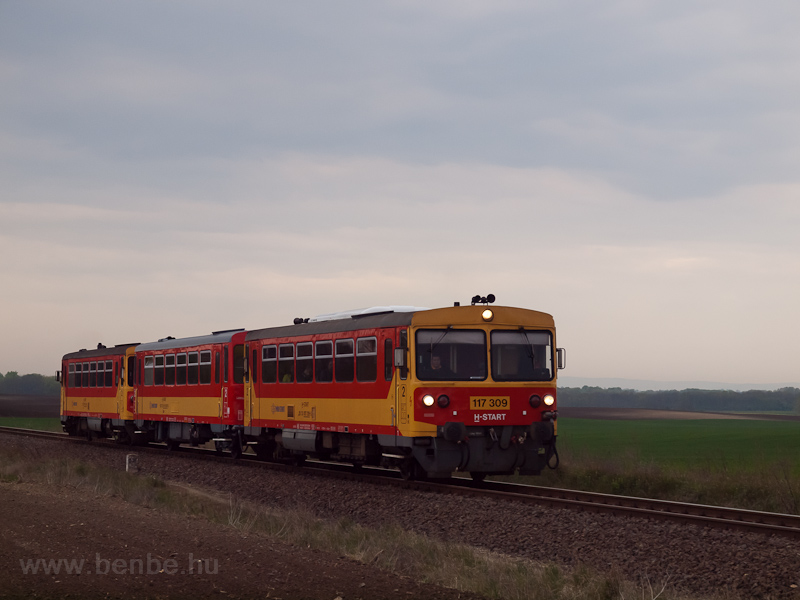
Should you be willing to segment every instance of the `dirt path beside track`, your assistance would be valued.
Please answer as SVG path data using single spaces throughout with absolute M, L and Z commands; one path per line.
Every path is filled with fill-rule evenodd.
M 209 598 L 252 598 L 391 599 L 426 598 L 450 600 L 475 596 L 424 584 L 344 558 L 276 542 L 255 534 L 244 535 L 234 528 L 194 518 L 180 517 L 124 502 L 118 498 L 97 496 L 62 487 L 57 488 L 34 483 L 0 483 L 0 526 L 3 542 L 0 546 L 0 598 Z

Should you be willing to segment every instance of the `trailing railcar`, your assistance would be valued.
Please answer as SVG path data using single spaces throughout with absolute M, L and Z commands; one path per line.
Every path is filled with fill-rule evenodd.
M 562 365 L 563 351 L 556 349 L 554 319 L 546 313 L 507 307 L 490 307 L 486 304 L 430 310 L 386 307 L 302 321 L 294 325 L 250 331 L 245 338 L 246 354 L 244 435 L 262 457 L 302 460 L 308 455 L 361 464 L 396 466 L 407 477 L 448 477 L 455 471 L 467 471 L 477 480 L 489 474 L 538 474 L 556 454 L 556 369 Z
M 64 430 L 71 435 L 107 437 L 124 435 L 124 421 L 132 417 L 132 382 L 126 376 L 126 372 L 133 372 L 135 344 L 126 344 L 108 348 L 99 343 L 96 349 L 79 351 L 67 354 L 62 358 L 62 369 L 59 375 L 61 383 L 61 417 Z
M 196 445 L 215 440 L 219 449 L 228 448 L 237 457 L 242 450 L 244 330 L 230 330 L 203 336 L 182 339 L 166 338 L 153 343 L 123 345 L 109 349 L 98 345 L 98 350 L 85 350 L 65 355 L 62 361 L 61 413 L 64 430 L 73 435 L 113 437 L 118 441 L 134 443 L 163 442 L 172 449 L 183 443 Z

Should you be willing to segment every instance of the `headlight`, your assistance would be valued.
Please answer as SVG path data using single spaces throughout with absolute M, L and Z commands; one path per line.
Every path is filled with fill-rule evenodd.
M 488 322 L 492 320 L 493 318 L 493 311 L 490 309 L 486 309 L 482 312 L 482 316 L 483 320 Z
M 445 408 L 449 406 L 450 400 L 448 396 L 443 394 L 437 398 L 437 403 L 440 408 Z
M 424 395 L 422 399 L 423 404 L 427 407 L 432 407 L 435 402 L 434 396 L 430 395 Z
M 555 399 L 554 396 L 547 394 L 544 398 L 544 402 L 546 406 L 551 406 L 555 403 Z
M 535 394 L 530 397 L 529 402 L 532 408 L 538 408 L 541 404 L 541 397 Z

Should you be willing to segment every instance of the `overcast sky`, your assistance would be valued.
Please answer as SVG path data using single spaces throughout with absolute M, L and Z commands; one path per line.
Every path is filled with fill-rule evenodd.
M 500 303 L 550 312 L 556 319 L 559 346 L 568 348 L 568 376 L 771 384 L 800 381 L 800 35 L 800 3 L 785 1 L 519 1 L 360 2 L 0 1 L 0 371 L 53 373 L 64 353 L 95 346 L 203 334 L 212 330 L 288 324 L 292 318 L 387 303 L 435 307 L 493 292 Z

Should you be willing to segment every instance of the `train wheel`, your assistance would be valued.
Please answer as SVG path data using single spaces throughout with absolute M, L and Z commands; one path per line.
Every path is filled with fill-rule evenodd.
M 234 437 L 231 443 L 230 450 L 232 458 L 239 459 L 242 455 L 242 448 L 238 437 Z
M 179 449 L 180 445 L 180 443 L 179 442 L 175 440 L 169 439 L 166 443 L 167 450 L 171 451 L 175 451 Z
M 470 472 L 470 476 L 471 476 L 473 482 L 478 483 L 480 483 L 484 481 L 486 476 L 486 473 L 476 472 Z
M 409 481 L 418 480 L 426 479 L 426 473 L 415 459 L 410 456 L 402 461 L 399 467 L 401 476 L 405 480 Z
M 273 450 L 269 443 L 259 442 L 254 445 L 254 450 L 258 459 L 263 461 L 267 461 L 272 460 L 273 456 Z

